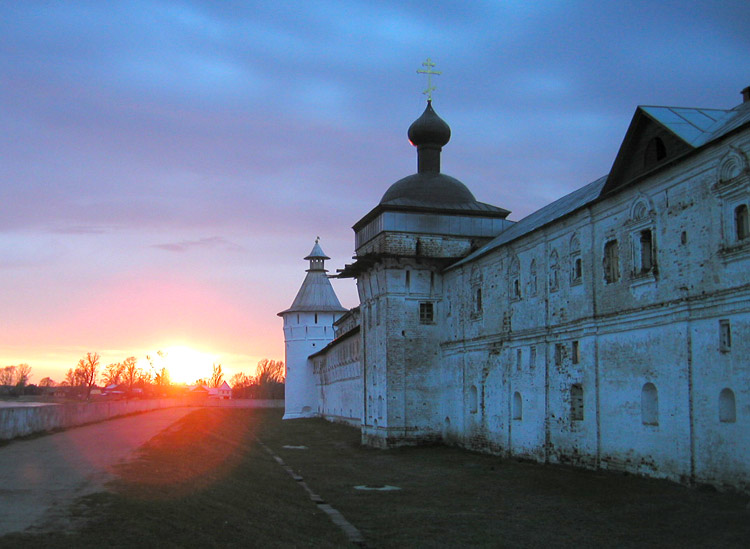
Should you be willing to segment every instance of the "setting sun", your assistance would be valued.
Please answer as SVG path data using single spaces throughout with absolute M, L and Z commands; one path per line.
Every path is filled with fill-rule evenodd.
M 211 376 L 213 363 L 219 363 L 219 356 L 206 353 L 184 346 L 173 346 L 162 349 L 162 355 L 160 356 L 155 352 L 151 355 L 156 367 L 166 367 L 169 373 L 171 381 L 177 383 L 186 383 L 191 384 L 200 378 L 207 378 Z

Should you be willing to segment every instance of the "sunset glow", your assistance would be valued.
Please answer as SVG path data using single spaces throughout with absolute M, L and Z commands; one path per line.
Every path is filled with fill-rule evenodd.
M 207 379 L 211 376 L 213 365 L 220 363 L 220 356 L 214 355 L 196 350 L 186 346 L 172 346 L 163 350 L 164 360 L 154 352 L 151 356 L 156 368 L 163 366 L 167 368 L 172 382 L 192 384 L 199 378 Z

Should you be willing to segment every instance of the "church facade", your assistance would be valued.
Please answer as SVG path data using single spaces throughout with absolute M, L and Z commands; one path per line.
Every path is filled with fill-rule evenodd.
M 479 202 L 462 182 L 440 172 L 440 157 L 451 131 L 430 105 L 409 130 L 409 139 L 417 148 L 418 172 L 391 185 L 377 206 L 355 224 L 355 262 L 341 269 L 338 276 L 356 279 L 361 306 L 351 312 L 331 311 L 325 342 L 308 353 L 287 354 L 287 384 L 305 386 L 308 413 L 360 426 L 364 443 L 378 447 L 443 442 L 477 450 L 538 461 L 624 471 L 681 481 L 750 488 L 750 265 L 750 87 L 742 104 L 731 110 L 654 107 L 638 107 L 609 174 L 516 222 L 507 220 L 508 210 Z

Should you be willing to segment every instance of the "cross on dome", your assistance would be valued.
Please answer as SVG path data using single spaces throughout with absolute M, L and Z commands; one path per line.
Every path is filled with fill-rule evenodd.
M 428 96 L 428 101 L 432 102 L 432 93 L 436 88 L 432 85 L 432 81 L 431 79 L 432 75 L 441 75 L 441 71 L 435 71 L 431 69 L 436 66 L 429 57 L 425 62 L 422 63 L 422 66 L 427 68 L 417 70 L 417 73 L 427 75 L 427 87 L 423 93 Z

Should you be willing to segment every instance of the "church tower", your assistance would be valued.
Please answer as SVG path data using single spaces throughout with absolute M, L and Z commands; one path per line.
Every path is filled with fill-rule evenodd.
M 317 412 L 317 395 L 315 378 L 307 357 L 323 348 L 334 339 L 333 323 L 345 313 L 346 309 L 342 307 L 326 274 L 325 260 L 330 259 L 322 250 L 317 238 L 313 249 L 304 259 L 310 261 L 306 276 L 291 306 L 278 314 L 284 322 L 286 379 L 285 386 L 285 412 L 284 419 L 289 419 L 315 416 Z
M 442 272 L 444 267 L 464 257 L 511 225 L 506 219 L 507 210 L 477 201 L 469 189 L 460 181 L 441 172 L 441 151 L 451 137 L 451 127 L 436 114 L 430 98 L 423 113 L 408 129 L 408 139 L 417 149 L 417 172 L 396 182 L 386 191 L 378 205 L 354 225 L 356 261 L 342 270 L 340 276 L 356 278 L 361 305 L 362 339 L 361 343 L 365 407 L 362 430 L 363 443 L 383 447 L 418 443 L 438 439 L 442 432 L 441 410 L 434 404 L 441 401 L 442 388 L 438 373 L 440 356 L 440 319 L 449 314 L 450 306 L 443 293 Z

